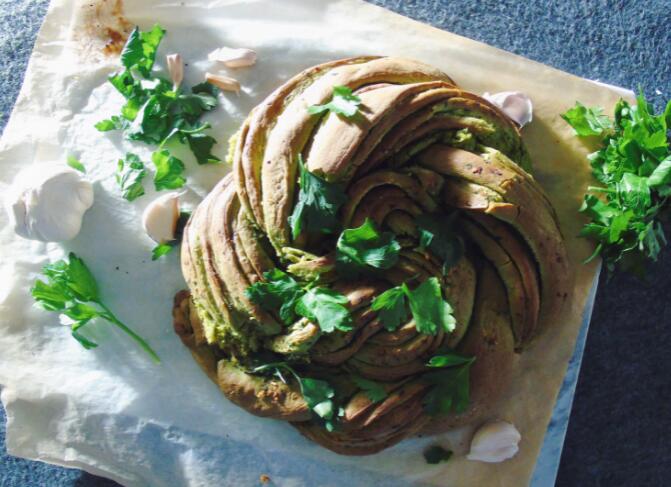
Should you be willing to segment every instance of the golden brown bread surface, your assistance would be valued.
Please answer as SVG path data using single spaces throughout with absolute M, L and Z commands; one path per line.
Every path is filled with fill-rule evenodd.
M 516 125 L 485 99 L 457 88 L 447 74 L 419 62 L 399 58 L 361 57 L 335 61 L 307 69 L 280 87 L 252 111 L 236 137 L 232 173 L 221 180 L 194 212 L 185 230 L 181 256 L 189 291 L 175 296 L 174 329 L 202 367 L 231 401 L 255 415 L 290 421 L 307 437 L 341 454 L 372 454 L 418 433 L 434 433 L 478 420 L 488 413 L 509 384 L 516 357 L 544 327 L 553 325 L 566 297 L 569 275 L 566 253 L 554 209 L 529 171 L 530 161 Z M 397 264 L 373 277 L 350 277 L 334 270 L 335 236 L 303 234 L 292 240 L 288 221 L 299 190 L 297 161 L 300 154 L 309 172 L 346 188 L 347 200 L 337 215 L 342 228 L 354 228 L 371 218 L 380 229 L 393 232 L 401 245 Z M 327 333 L 306 318 L 287 324 L 274 312 L 251 301 L 244 291 L 251 285 L 264 280 L 264 273 L 278 267 L 300 280 L 310 277 L 346 296 L 354 329 Z M 437 279 L 458 323 L 452 332 L 420 333 L 411 318 L 395 330 L 387 330 L 370 303 L 385 290 L 405 282 L 412 288 L 430 277 Z M 465 411 L 431 414 L 425 405 L 435 386 L 429 379 L 442 371 L 426 367 L 429 359 L 450 350 L 476 359 L 470 369 L 470 399 Z M 327 431 L 309 410 L 300 385 L 290 376 L 254 373 L 253 368 L 266 362 L 288 362 L 303 377 L 326 381 L 333 386 L 341 412 L 334 431 Z M 464 241 L 465 253 L 445 272 L 438 255 L 419 245 L 418 217 L 429 214 L 440 221 L 457 212 L 452 229 Z M 357 114 L 350 119 L 331 113 L 311 115 L 307 107 L 328 102 L 336 85 L 349 86 L 362 101 Z M 372 401 L 355 377 L 378 382 L 385 392 L 383 399 Z

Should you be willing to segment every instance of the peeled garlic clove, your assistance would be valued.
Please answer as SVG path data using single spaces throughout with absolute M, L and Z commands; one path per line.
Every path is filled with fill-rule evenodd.
M 470 460 L 492 463 L 498 463 L 513 457 L 519 450 L 519 443 L 521 436 L 515 426 L 505 421 L 488 422 L 480 427 L 476 432 L 471 441 L 471 448 L 467 458 Z
M 174 240 L 178 218 L 180 214 L 179 203 L 179 198 L 182 193 L 176 192 L 172 192 L 161 196 L 152 201 L 146 208 L 143 214 L 143 226 L 146 232 L 151 239 L 160 244 Z
M 80 231 L 84 213 L 92 206 L 94 199 L 93 187 L 89 181 L 83 178 L 81 173 L 63 165 L 51 163 L 31 165 L 17 174 L 5 198 L 5 202 L 15 233 L 24 238 L 47 242 L 60 242 L 70 240 L 77 236 Z
M 239 82 L 235 79 L 227 76 L 221 75 L 217 75 L 207 72 L 206 75 L 206 81 L 221 89 L 225 91 L 230 91 L 234 92 L 239 93 L 241 86 Z
M 171 54 L 166 56 L 167 64 L 169 73 L 175 87 L 179 86 L 183 80 L 184 67 L 183 62 L 181 55 L 176 53 L 177 54 Z
M 525 94 L 521 92 L 511 91 L 506 91 L 492 94 L 486 92 L 483 97 L 500 108 L 504 113 L 521 127 L 531 122 L 533 118 L 533 106 L 529 97 Z
M 226 66 L 232 68 L 245 67 L 250 66 L 255 64 L 257 57 L 257 53 L 251 49 L 222 47 L 211 52 L 208 56 L 208 60 L 215 62 L 221 62 Z

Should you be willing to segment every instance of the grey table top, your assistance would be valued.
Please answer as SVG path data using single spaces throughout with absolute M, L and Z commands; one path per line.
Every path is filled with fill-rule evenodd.
M 669 452 L 671 425 L 671 353 L 671 301 L 667 298 L 671 285 L 671 251 L 667 248 L 658 262 L 651 266 L 645 283 L 625 274 L 601 281 L 557 482 L 557 486 L 667 486 L 671 477 L 671 456 Z M 636 89 L 640 87 L 659 110 L 671 96 L 671 0 L 446 0 L 372 0 L 372 2 L 421 21 L 507 50 L 581 76 Z M 0 130 L 4 128 L 19 89 L 36 34 L 46 9 L 47 0 L 0 0 Z M 58 486 L 104 486 L 117 484 L 74 470 L 69 470 L 6 456 L 4 449 L 4 411 L 0 410 L 0 487 L 37 485 Z

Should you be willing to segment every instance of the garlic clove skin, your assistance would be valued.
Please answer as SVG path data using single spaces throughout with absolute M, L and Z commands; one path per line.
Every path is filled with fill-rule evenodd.
M 480 427 L 474 435 L 471 441 L 471 447 L 466 459 L 471 460 L 492 463 L 498 463 L 511 458 L 518 452 L 521 436 L 518 430 L 510 423 L 503 421 L 496 421 L 487 423 Z
M 183 80 L 184 66 L 182 58 L 180 54 L 175 53 L 166 56 L 167 65 L 170 76 L 173 83 L 174 87 L 179 87 Z
M 158 244 L 162 244 L 174 240 L 175 236 L 176 228 L 180 213 L 179 204 L 179 199 L 182 193 L 176 192 L 172 192 L 161 196 L 152 201 L 146 208 L 143 214 L 143 226 L 148 236 Z
M 243 48 L 236 48 L 222 47 L 211 52 L 208 56 L 209 61 L 223 63 L 226 67 L 233 68 L 246 67 L 254 65 L 257 59 L 257 54 L 254 50 Z
M 521 127 L 525 126 L 533 120 L 533 105 L 530 98 L 525 93 L 514 91 L 506 91 L 492 94 L 488 93 L 484 93 L 483 97 L 498 107 L 510 118 Z
M 207 72 L 205 78 L 206 76 L 206 81 L 221 89 L 225 91 L 229 91 L 239 93 L 241 88 L 240 83 L 236 79 L 223 75 L 218 75 Z
M 91 183 L 83 177 L 81 173 L 70 168 L 57 164 L 36 164 L 28 167 L 17 174 L 5 198 L 5 204 L 9 214 L 11 223 L 16 234 L 27 239 L 48 242 L 61 242 L 73 239 L 80 233 L 84 213 L 92 206 L 94 199 L 94 191 Z

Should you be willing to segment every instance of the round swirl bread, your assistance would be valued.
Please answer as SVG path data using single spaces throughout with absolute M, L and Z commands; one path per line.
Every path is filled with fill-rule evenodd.
M 309 68 L 285 83 L 254 109 L 232 140 L 233 172 L 221 180 L 193 214 L 184 232 L 181 259 L 189 289 L 175 297 L 175 329 L 197 360 L 230 400 L 255 415 L 289 421 L 309 438 L 340 454 L 371 454 L 419 433 L 431 434 L 483 419 L 509 384 L 515 358 L 541 329 L 555 322 L 568 293 L 569 273 L 566 252 L 555 213 L 541 187 L 528 172 L 531 163 L 517 126 L 495 106 L 478 96 L 459 89 L 446 73 L 412 60 L 385 57 L 360 57 L 331 62 Z M 309 173 L 343 188 L 348 197 L 337 213 L 340 229 L 360 227 L 368 218 L 381 230 L 392 232 L 401 246 L 395 266 L 364 277 L 337 272 L 335 254 L 338 233 L 326 234 L 303 232 L 293 239 L 289 220 L 299 194 L 299 155 Z M 299 282 L 311 281 L 346 296 L 353 329 L 327 332 L 306 317 L 286 324 L 276 312 L 252 302 L 246 290 L 275 268 L 286 272 Z M 411 290 L 430 278 L 436 278 L 457 322 L 454 329 L 421 334 L 410 316 L 394 330 L 387 329 L 370 303 L 385 290 L 403 283 Z M 433 386 L 427 374 L 451 374 L 451 369 L 427 368 L 427 360 L 445 350 L 476 359 L 470 368 L 470 395 L 467 407 L 440 414 L 427 412 L 426 399 Z M 448 220 L 464 246 L 458 260 L 445 271 L 436 253 L 420 245 L 417 221 L 423 214 Z M 328 430 L 305 399 L 299 377 L 323 380 L 332 386 L 341 412 Z M 307 107 L 330 102 L 334 86 L 348 86 L 361 101 L 353 118 L 330 112 L 310 114 Z M 267 362 L 289 363 L 296 374 L 256 374 L 254 367 Z M 372 381 L 385 391 L 376 401 L 363 388 Z

